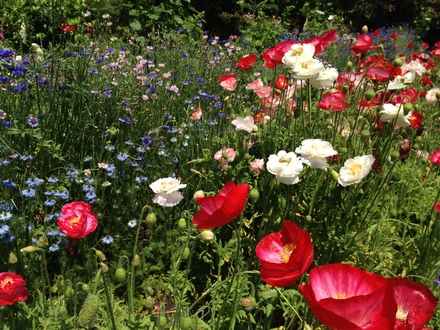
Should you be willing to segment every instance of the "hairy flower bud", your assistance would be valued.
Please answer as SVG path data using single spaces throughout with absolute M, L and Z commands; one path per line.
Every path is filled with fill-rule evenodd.
M 210 230 L 203 230 L 200 234 L 201 239 L 208 242 L 212 241 L 214 239 L 214 235 L 212 231 Z
M 366 101 L 371 101 L 375 96 L 375 91 L 373 89 L 369 89 L 365 92 L 364 96 Z
M 242 307 L 246 312 L 250 312 L 254 309 L 255 305 L 255 298 L 251 297 L 247 298 L 245 298 L 241 300 L 241 303 L 240 303 Z
M 182 231 L 186 229 L 187 227 L 187 223 L 185 219 L 184 218 L 180 218 L 178 221 L 178 224 L 177 225 L 179 230 L 183 230 Z
M 8 263 L 11 264 L 16 264 L 18 261 L 18 259 L 14 252 L 10 252 L 9 256 L 9 260 Z
M 249 193 L 249 199 L 251 203 L 256 203 L 258 200 L 260 196 L 260 194 L 257 188 L 252 188 Z
M 183 260 L 187 260 L 190 254 L 190 250 L 189 247 L 185 247 L 182 254 L 182 258 Z
M 147 226 L 151 228 L 152 227 L 157 223 L 157 218 L 155 214 L 153 213 L 149 213 L 146 218 L 146 220 Z
M 89 293 L 90 291 L 90 287 L 89 285 L 84 283 L 83 285 L 82 283 L 81 290 L 85 293 Z
M 95 321 L 98 315 L 99 309 L 99 297 L 96 295 L 92 294 L 88 294 L 84 302 L 79 314 L 77 322 L 79 326 L 87 328 L 91 327 Z
M 134 267 L 138 267 L 140 264 L 140 257 L 137 253 L 134 257 L 133 261 L 133 265 Z
M 115 276 L 115 280 L 120 283 L 125 281 L 126 277 L 126 272 L 124 268 L 120 267 L 116 269 Z
M 333 179 L 337 182 L 338 182 L 339 176 L 339 174 L 337 172 L 332 169 L 330 169 L 330 173 Z
M 199 190 L 195 192 L 193 196 L 193 199 L 196 200 L 196 199 L 205 197 L 204 191 L 200 190 Z
M 36 251 L 37 250 L 35 246 L 27 246 L 25 247 L 21 249 L 20 248 L 20 252 L 25 253 L 32 253 Z
M 106 258 L 103 252 L 99 250 L 96 250 L 95 248 L 95 254 L 99 261 L 105 261 L 106 259 Z
M 398 68 L 402 67 L 405 62 L 405 57 L 400 57 L 396 59 L 395 59 L 393 63 L 394 67 Z

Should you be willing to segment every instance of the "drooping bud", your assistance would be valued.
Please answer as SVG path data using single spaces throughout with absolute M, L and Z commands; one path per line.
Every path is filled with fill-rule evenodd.
M 36 251 L 38 249 L 34 246 L 27 246 L 25 247 L 21 249 L 20 248 L 20 252 L 25 253 L 32 253 Z
M 363 138 L 369 138 L 371 134 L 369 130 L 362 130 L 361 135 Z
M 48 238 L 45 236 L 43 236 L 38 239 L 38 247 L 40 248 L 44 248 L 49 245 Z
M 84 302 L 79 314 L 77 322 L 79 326 L 87 328 L 91 327 L 95 321 L 98 315 L 99 309 L 99 297 L 96 295 L 92 294 L 88 294 Z
M 90 291 L 90 287 L 89 285 L 84 283 L 83 285 L 82 283 L 81 290 L 85 293 L 89 293 Z
M 190 254 L 190 251 L 189 247 L 185 247 L 182 253 L 182 258 L 183 260 L 187 260 Z
M 103 273 L 107 273 L 109 270 L 109 268 L 105 263 L 101 262 L 100 261 L 99 265 L 102 270 Z
M 249 199 L 251 203 L 256 203 L 258 200 L 260 196 L 260 194 L 257 188 L 252 188 L 249 193 Z
M 193 196 L 193 199 L 196 200 L 196 199 L 205 197 L 204 191 L 200 190 L 199 190 L 195 192 Z
M 120 283 L 125 281 L 126 277 L 126 272 L 124 268 L 120 267 L 116 269 L 115 276 L 115 280 Z
M 155 214 L 153 213 L 149 213 L 146 218 L 146 222 L 148 227 L 150 228 L 154 226 L 157 222 L 157 218 Z
M 438 102 L 439 100 L 440 102 L 440 91 L 439 91 L 437 92 L 436 92 L 435 96 Z
M 137 253 L 134 257 L 133 261 L 133 265 L 134 267 L 138 267 L 140 264 L 140 257 Z
M 99 261 L 105 261 L 106 259 L 106 258 L 103 252 L 99 250 L 95 249 L 95 254 L 97 257 Z
M 190 317 L 184 317 L 182 320 L 182 329 L 185 330 L 189 330 L 193 329 L 192 322 L 192 321 Z
M 395 68 L 399 68 L 402 67 L 405 62 L 405 57 L 400 57 L 396 59 L 395 59 L 393 63 L 393 64 Z
M 155 303 L 154 299 L 150 296 L 145 299 L 144 306 L 148 309 L 152 309 L 154 307 Z
M 183 230 L 182 231 L 186 229 L 187 227 L 187 223 L 185 219 L 184 218 L 180 218 L 178 221 L 178 224 L 177 225 L 179 230 Z
M 413 104 L 409 102 L 408 102 L 406 103 L 405 103 L 403 107 L 405 112 L 406 113 L 407 113 L 413 110 Z
M 337 182 L 338 182 L 339 176 L 339 174 L 337 172 L 332 169 L 330 169 L 330 173 L 333 179 Z
M 214 238 L 214 233 L 210 230 L 203 230 L 200 234 L 201 239 L 208 242 L 212 241 Z
M 65 320 L 67 318 L 68 312 L 67 314 L 67 309 L 65 305 L 61 305 L 59 308 L 58 313 L 58 317 L 59 315 L 60 319 Z

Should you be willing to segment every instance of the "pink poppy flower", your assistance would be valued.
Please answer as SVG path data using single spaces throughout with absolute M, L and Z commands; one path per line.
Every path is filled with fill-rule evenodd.
M 193 111 L 192 115 L 190 116 L 190 120 L 200 120 L 202 116 L 202 111 L 201 107 L 198 107 L 197 109 Z
M 254 91 L 261 89 L 264 85 L 261 79 L 262 78 L 259 78 L 257 79 L 251 83 L 249 83 L 246 87 L 247 90 L 256 90 Z
M 320 109 L 327 110 L 338 111 L 345 110 L 348 106 L 348 102 L 344 97 L 344 96 L 341 92 L 338 92 L 334 93 L 329 93 L 323 94 L 322 99 L 317 105 Z
M 62 216 L 58 217 L 58 225 L 62 233 L 66 235 L 71 238 L 78 239 L 85 237 L 96 229 L 98 224 L 97 220 L 98 214 L 91 211 L 91 205 L 83 202 L 73 202 L 64 205 L 61 209 Z
M 250 171 L 250 173 L 255 172 L 258 174 L 260 174 L 263 170 L 264 172 L 264 166 L 265 162 L 264 159 L 255 159 L 255 160 L 249 163 Z
M 219 79 L 219 81 L 221 86 L 225 89 L 230 91 L 234 91 L 236 87 L 236 74 L 228 74 L 223 76 Z
M 440 149 L 436 149 L 438 150 L 435 150 L 429 158 L 429 160 L 430 162 L 435 164 L 440 165 Z
M 219 164 L 218 168 L 222 170 L 227 170 L 228 168 L 228 163 L 233 161 L 235 158 L 235 153 L 234 149 L 230 148 L 225 148 L 227 149 L 221 149 L 216 152 L 213 158 L 219 162 Z

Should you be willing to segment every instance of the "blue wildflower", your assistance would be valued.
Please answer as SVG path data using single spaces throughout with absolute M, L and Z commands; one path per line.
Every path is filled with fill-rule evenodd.
M 105 236 L 107 237 L 103 237 L 101 241 L 105 244 L 110 244 L 114 242 L 114 238 L 110 236 Z
M 22 196 L 29 198 L 32 198 L 36 196 L 36 190 L 32 188 L 29 188 L 21 191 Z
M 11 219 L 12 217 L 12 213 L 8 211 L 6 212 L 4 212 L 0 213 L 0 221 L 7 221 Z
M 52 199 L 47 199 L 49 200 L 46 200 L 43 204 L 46 206 L 50 207 L 55 205 L 56 204 L 56 200 Z
M 36 187 L 41 184 L 40 179 L 36 178 L 28 178 L 25 183 L 29 187 Z
M 60 248 L 58 244 L 54 244 L 50 246 L 49 249 L 50 252 L 55 252 L 59 250 Z
M 16 184 L 9 179 L 6 179 L 2 181 L 3 185 L 4 186 L 9 189 L 16 188 Z
M 103 148 L 108 151 L 112 151 L 116 148 L 112 145 L 107 145 Z
M 125 161 L 128 157 L 129 156 L 125 153 L 120 152 L 117 157 L 118 160 L 121 161 Z
M 128 224 L 129 227 L 132 228 L 136 227 L 137 223 L 137 220 L 135 219 L 133 219 L 129 221 Z
M 9 226 L 7 225 L 2 225 L 0 228 L 0 235 L 2 235 L 6 234 L 9 230 Z
M 47 182 L 52 183 L 57 183 L 59 181 L 58 178 L 54 177 L 49 177 L 47 180 Z
M 1 237 L 1 242 L 5 243 L 6 244 L 12 243 L 14 241 L 15 237 L 13 234 L 9 234 L 9 233 L 5 235 L 6 236 Z
M 128 118 L 120 117 L 119 120 L 120 121 L 128 125 L 131 125 L 132 123 L 132 121 Z

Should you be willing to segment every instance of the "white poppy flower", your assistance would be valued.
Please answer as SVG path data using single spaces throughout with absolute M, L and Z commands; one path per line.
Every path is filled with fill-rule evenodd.
M 404 114 L 403 104 L 398 103 L 395 105 L 388 103 L 387 103 L 383 105 L 383 110 L 379 112 L 381 115 L 380 120 L 384 122 L 389 122 L 394 123 L 394 125 L 401 127 L 406 127 L 410 126 L 410 123 L 409 118 L 412 114 L 410 112 L 406 117 Z
M 309 42 L 305 44 L 296 44 L 292 45 L 290 50 L 285 53 L 282 59 L 282 61 L 288 68 L 292 69 L 295 65 L 303 63 L 308 62 L 313 59 L 314 54 L 315 50 L 315 46 Z
M 179 179 L 168 177 L 170 178 L 161 178 L 150 184 L 150 187 L 156 195 L 155 195 L 153 199 L 153 203 L 159 204 L 159 205 L 167 207 L 171 207 L 176 205 L 183 199 L 183 195 L 178 191 L 181 189 L 186 187 L 186 184 L 181 184 Z
M 313 168 L 317 168 L 324 169 L 327 165 L 327 158 L 338 154 L 338 152 L 334 150 L 330 142 L 317 139 L 307 139 L 302 141 L 301 147 L 296 148 L 295 152 L 301 155 L 303 162 Z
M 373 162 L 374 164 L 375 159 L 373 155 L 364 155 L 362 156 L 357 156 L 346 161 L 345 160 L 344 166 L 340 169 L 339 173 L 338 182 L 341 186 L 348 186 L 359 182 L 368 175 L 372 168 Z
M 269 156 L 266 166 L 268 172 L 275 175 L 276 179 L 282 183 L 290 185 L 300 182 L 298 177 L 301 172 L 303 168 L 302 159 L 292 152 L 287 153 L 285 150 L 280 150 L 277 155 L 273 154 Z
M 252 116 L 248 116 L 244 118 L 240 117 L 235 117 L 237 118 L 230 123 L 236 127 L 236 131 L 245 131 L 249 133 L 251 133 L 254 128 L 256 128 L 256 126 L 254 124 L 254 120 Z
M 319 89 L 326 88 L 331 88 L 336 80 L 339 74 L 336 68 L 328 67 L 314 75 L 310 77 L 310 81 L 311 85 Z

